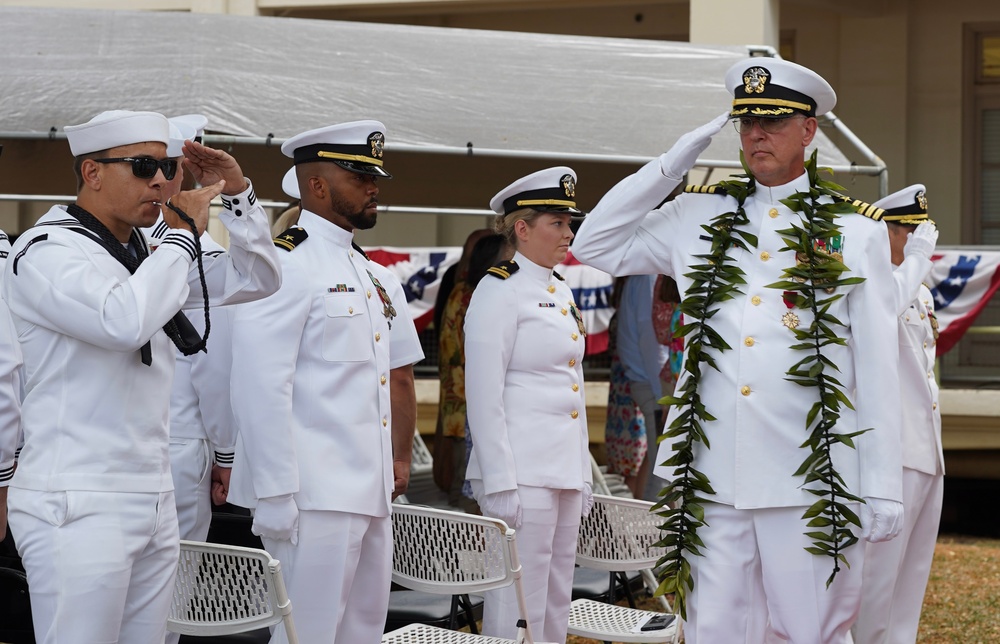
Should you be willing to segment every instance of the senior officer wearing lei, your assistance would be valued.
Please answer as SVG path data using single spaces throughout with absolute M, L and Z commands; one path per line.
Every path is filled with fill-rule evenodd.
M 412 365 L 424 358 L 400 282 L 386 269 L 372 261 L 352 242 L 355 229 L 371 229 L 376 222 L 380 178 L 392 177 L 383 168 L 384 125 L 368 119 L 312 130 L 288 139 L 281 151 L 294 159 L 303 207 L 297 225 L 276 237 L 285 277 L 281 290 L 265 300 L 237 308 L 233 329 L 232 403 L 240 432 L 229 501 L 255 509 L 253 531 L 263 537 L 265 547 L 283 562 L 300 641 L 345 644 L 378 643 L 388 607 L 392 557 L 391 499 L 406 490 L 416 411 Z M 283 626 L 277 627 L 271 642 L 286 642 Z
M 891 542 L 866 544 L 861 611 L 853 631 L 855 644 L 911 644 L 916 641 L 922 605 L 932 563 L 942 508 L 944 468 L 938 388 L 934 370 L 937 334 L 937 324 L 931 292 L 923 282 L 932 267 L 931 259 L 939 233 L 929 217 L 925 187 L 917 183 L 872 204 L 884 210 L 881 219 L 887 222 L 896 284 L 895 302 L 899 335 L 899 370 L 902 404 L 902 447 L 904 523 L 900 536 Z
M 466 473 L 484 515 L 502 519 L 517 531 L 531 631 L 537 641 L 564 642 L 566 638 L 579 524 L 593 504 L 582 364 L 586 332 L 571 290 L 553 268 L 565 260 L 573 234 L 570 228 L 571 217 L 582 214 L 575 205 L 575 173 L 568 167 L 554 167 L 528 175 L 499 192 L 489 203 L 498 216 L 496 228 L 516 250 L 513 259 L 494 266 L 478 285 L 470 301 L 465 323 L 466 397 L 473 448 Z M 487 593 L 482 631 L 487 635 L 514 638 L 519 614 L 513 587 Z
M 178 557 L 178 529 L 168 454 L 168 406 L 175 361 L 174 346 L 185 344 L 175 327 L 164 327 L 183 307 L 202 314 L 205 282 L 211 304 L 252 299 L 274 292 L 281 280 L 276 251 L 270 243 L 267 217 L 234 157 L 189 141 L 184 144 L 184 166 L 207 187 L 178 194 L 167 201 L 167 184 L 177 170 L 177 160 L 166 157 L 170 126 L 163 115 L 150 112 L 111 111 L 102 113 L 83 125 L 65 127 L 80 190 L 75 204 L 54 207 L 14 244 L 2 288 L 21 342 L 26 376 L 22 416 L 25 443 L 9 491 L 10 526 L 27 572 L 36 640 L 41 643 L 163 642 Z M 155 223 L 163 203 L 171 203 L 191 216 L 199 233 L 206 227 L 209 201 L 222 192 L 229 204 L 220 215 L 233 241 L 230 252 L 204 264 L 204 275 L 197 269 L 195 235 L 170 209 L 164 217 L 171 229 L 153 255 L 138 229 Z
M 675 277 L 690 306 L 698 303 L 689 290 L 706 283 L 693 276 L 700 270 L 725 277 L 724 266 L 741 268 L 746 282 L 707 319 L 694 320 L 712 328 L 731 348 L 723 352 L 704 345 L 717 370 L 703 362 L 697 392 L 711 417 L 702 424 L 710 444 L 693 442 L 693 467 L 706 475 L 714 492 L 704 505 L 704 524 L 696 530 L 705 545 L 700 556 L 687 556 L 694 587 L 687 600 L 686 640 L 695 644 L 764 642 L 768 618 L 776 635 L 800 644 L 841 642 L 858 613 L 863 551 L 853 546 L 842 552 L 849 561 L 826 588 L 834 561 L 805 551 L 812 544 L 803 514 L 817 499 L 796 470 L 811 453 L 800 446 L 808 439 L 807 416 L 820 397 L 816 386 L 804 387 L 787 380 L 787 371 L 807 355 L 791 346 L 799 341 L 792 329 L 812 332 L 812 311 L 798 306 L 797 292 L 773 288 L 803 261 L 786 247 L 781 231 L 802 223 L 803 215 L 781 202 L 797 192 L 816 190 L 802 162 L 818 126 L 816 118 L 834 107 L 836 95 L 826 81 L 807 68 L 777 59 L 751 58 L 729 68 L 725 84 L 734 96 L 732 111 L 680 138 L 673 148 L 618 184 L 601 201 L 580 229 L 573 253 L 580 260 L 616 275 L 662 273 Z M 892 279 L 884 224 L 853 213 L 835 216 L 840 237 L 815 240 L 804 256 L 842 257 L 846 277 L 864 277 L 864 282 L 826 289 L 840 295 L 828 312 L 840 322 L 835 328 L 841 342 L 825 345 L 822 354 L 855 409 L 841 405 L 839 419 L 830 431 L 840 435 L 875 428 L 853 439 L 857 449 L 837 444 L 830 452 L 832 466 L 850 492 L 868 502 L 846 506 L 861 517 L 862 535 L 873 542 L 892 538 L 898 531 L 902 510 L 896 334 Z M 735 119 L 747 165 L 753 176 L 752 190 L 727 193 L 724 186 L 699 188 L 657 208 L 730 118 Z M 663 466 L 680 440 L 670 437 L 660 442 L 656 473 L 670 482 L 676 469 Z M 720 239 L 750 233 L 746 248 L 732 246 L 719 258 Z M 666 425 L 685 428 L 681 407 L 671 406 Z M 721 231 L 711 227 L 714 218 L 728 212 L 734 225 Z M 675 390 L 682 393 L 691 374 L 686 368 Z M 685 360 L 698 359 L 688 353 L 694 337 L 685 338 Z M 823 196 L 812 208 L 835 199 Z

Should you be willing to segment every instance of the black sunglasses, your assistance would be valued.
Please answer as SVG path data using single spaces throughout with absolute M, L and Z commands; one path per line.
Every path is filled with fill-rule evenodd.
M 154 177 L 158 169 L 162 171 L 165 179 L 169 181 L 173 179 L 177 170 L 177 159 L 167 159 L 159 160 L 149 157 L 123 157 L 121 158 L 108 158 L 92 159 L 96 162 L 101 163 L 122 163 L 126 162 L 131 163 L 132 172 L 135 177 L 145 179 L 150 179 Z

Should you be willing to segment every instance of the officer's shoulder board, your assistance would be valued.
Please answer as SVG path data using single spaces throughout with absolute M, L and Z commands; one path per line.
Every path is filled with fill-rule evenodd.
M 554 277 L 561 281 L 565 281 L 565 278 L 557 272 L 553 270 L 552 273 Z
M 352 248 L 363 256 L 367 261 L 372 261 L 365 251 L 355 242 L 352 242 Z
M 833 197 L 837 201 L 851 204 L 857 213 L 875 221 L 881 221 L 885 213 L 884 209 L 879 208 L 861 200 L 856 200 L 848 196 L 838 194 Z
M 500 279 L 506 279 L 518 271 L 519 267 L 514 260 L 506 260 L 498 263 L 487 270 L 487 274 L 489 274 Z
M 275 237 L 273 241 L 276 247 L 283 249 L 287 251 L 292 251 L 308 237 L 308 233 L 305 229 L 297 226 L 293 226 Z
M 725 187 L 719 184 L 703 185 L 690 184 L 685 186 L 684 191 L 685 193 L 698 194 L 706 194 L 729 195 L 725 188 Z

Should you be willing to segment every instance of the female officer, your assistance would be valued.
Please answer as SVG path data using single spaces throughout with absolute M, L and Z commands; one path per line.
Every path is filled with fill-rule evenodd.
M 528 175 L 508 186 L 491 200 L 491 208 L 500 215 L 495 226 L 516 251 L 512 260 L 492 266 L 473 294 L 465 321 L 466 391 L 469 424 L 473 444 L 467 474 L 484 515 L 502 519 L 516 530 L 532 634 L 537 641 L 564 642 L 566 638 L 579 522 L 593 504 L 582 369 L 585 329 L 571 290 L 552 268 L 565 260 L 572 238 L 571 217 L 582 214 L 575 204 L 575 173 L 569 167 L 555 167 Z M 493 636 L 515 638 L 518 613 L 513 586 L 486 595 L 483 632 Z

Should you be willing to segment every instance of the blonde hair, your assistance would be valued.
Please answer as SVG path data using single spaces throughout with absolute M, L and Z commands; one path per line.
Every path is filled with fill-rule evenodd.
M 541 213 L 541 212 L 531 208 L 523 208 L 503 215 L 499 215 L 494 222 L 494 229 L 496 233 L 502 236 L 512 248 L 517 249 L 518 242 L 514 227 L 517 221 L 523 220 L 530 226 Z
M 299 218 L 301 210 L 300 206 L 296 205 L 288 208 L 279 214 L 272 227 L 272 233 L 275 237 L 289 228 L 296 224 Z

